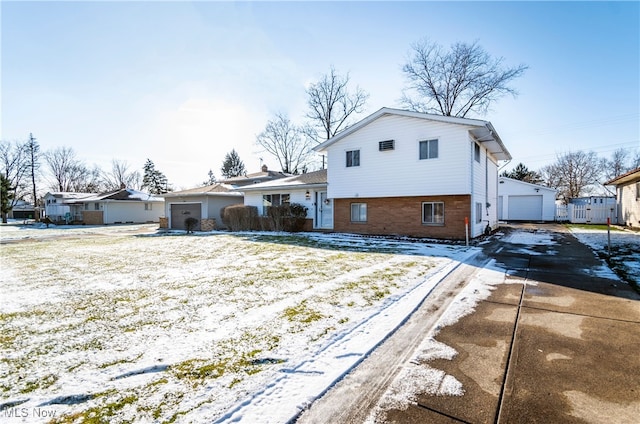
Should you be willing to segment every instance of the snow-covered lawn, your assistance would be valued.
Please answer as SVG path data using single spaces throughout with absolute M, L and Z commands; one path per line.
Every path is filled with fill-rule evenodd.
M 610 238 L 611 244 L 610 249 L 611 255 L 609 258 L 609 236 L 606 230 L 588 228 L 584 226 L 570 226 L 571 233 L 590 248 L 600 257 L 606 260 L 610 268 L 623 279 L 631 283 L 635 282 L 636 286 L 640 286 L 640 233 L 615 229 L 610 230 Z
M 455 245 L 430 244 L 333 234 L 209 233 L 202 235 L 156 234 L 156 226 L 52 227 L 4 225 L 0 228 L 2 266 L 0 272 L 0 416 L 31 422 L 48 422 L 53 415 L 57 422 L 77 422 L 94 417 L 106 422 L 219 422 L 243 419 L 247 422 L 285 422 L 363 358 L 402 321 L 446 274 L 476 250 Z

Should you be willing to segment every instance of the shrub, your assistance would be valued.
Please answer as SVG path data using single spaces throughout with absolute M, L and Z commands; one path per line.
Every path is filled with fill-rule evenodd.
M 193 232 L 199 220 L 193 217 L 187 217 L 184 222 L 188 234 Z
M 275 206 L 267 207 L 267 216 L 272 230 L 277 231 L 298 232 L 302 230 L 306 219 L 308 208 L 300 204 L 294 203 Z
M 222 223 L 232 231 L 248 231 L 255 228 L 255 223 L 258 215 L 256 206 L 238 205 L 230 205 L 221 210 Z

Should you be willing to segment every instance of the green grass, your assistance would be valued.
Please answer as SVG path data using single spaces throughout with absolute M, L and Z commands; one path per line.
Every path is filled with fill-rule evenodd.
M 598 230 L 602 230 L 607 231 L 607 229 L 610 228 L 610 231 L 624 231 L 622 228 L 615 225 L 612 225 L 609 227 L 605 224 L 564 224 L 566 228 L 572 229 L 573 228 L 577 229 Z

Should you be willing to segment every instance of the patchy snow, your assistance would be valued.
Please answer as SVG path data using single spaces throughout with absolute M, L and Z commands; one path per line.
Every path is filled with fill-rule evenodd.
M 171 232 L 159 237 L 155 226 L 51 227 L 9 225 L 0 227 L 2 266 L 0 273 L 0 348 L 3 360 L 0 372 L 3 417 L 16 422 L 48 422 L 52 415 L 70 421 L 96 415 L 112 422 L 134 421 L 219 422 L 287 422 L 359 362 L 405 320 L 441 279 L 477 250 L 456 245 L 433 244 L 336 234 L 206 233 L 197 236 Z M 452 378 L 432 371 L 442 393 L 457 393 L 460 388 Z
M 534 231 L 518 231 L 512 232 L 503 240 L 506 242 L 523 246 L 516 251 L 524 255 L 538 256 L 539 255 L 554 255 L 558 252 L 550 248 L 543 251 L 535 250 L 535 246 L 552 246 L 556 244 L 555 240 L 553 238 L 552 234 L 544 230 L 538 230 Z
M 427 394 L 441 396 L 464 396 L 464 389 L 461 383 L 453 376 L 429 366 L 429 362 L 438 359 L 452 360 L 458 353 L 455 349 L 434 339 L 442 328 L 455 324 L 462 318 L 474 312 L 477 304 L 488 298 L 497 285 L 506 283 L 505 276 L 506 270 L 495 265 L 493 260 L 476 274 L 467 285 L 460 291 L 425 339 L 421 343 L 409 364 L 403 368 L 367 418 L 366 423 L 371 424 L 386 421 L 386 411 L 393 409 L 405 410 L 409 405 L 415 404 L 418 394 Z
M 591 229 L 582 227 L 572 226 L 570 228 L 573 235 L 584 244 L 588 246 L 601 258 L 608 258 L 609 266 L 603 263 L 598 275 L 609 278 L 616 279 L 621 276 L 626 280 L 640 286 L 640 233 L 627 230 L 618 230 L 614 228 L 609 234 L 606 230 L 600 229 Z M 611 242 L 611 256 L 609 259 L 609 237 Z M 613 273 L 612 268 L 617 272 Z

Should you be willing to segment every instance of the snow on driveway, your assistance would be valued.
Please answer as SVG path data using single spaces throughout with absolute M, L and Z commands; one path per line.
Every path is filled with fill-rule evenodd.
M 70 422 L 96 416 L 111 422 L 137 421 L 216 422 L 286 422 L 362 359 L 412 312 L 438 281 L 477 250 L 460 246 L 331 234 L 221 233 L 157 235 L 154 226 L 75 227 L 55 228 L 1 226 L 0 231 L 2 266 L 0 273 L 0 348 L 3 360 L 0 364 L 1 416 L 15 421 L 48 422 L 53 415 L 58 422 Z

